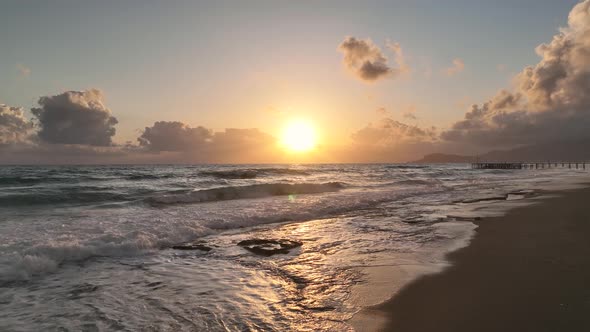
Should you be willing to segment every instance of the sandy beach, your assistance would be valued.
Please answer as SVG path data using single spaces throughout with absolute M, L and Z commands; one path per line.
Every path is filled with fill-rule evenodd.
M 555 193 L 555 197 L 543 199 L 536 204 L 511 210 L 505 217 L 485 218 L 477 222 L 479 227 L 474 238 L 469 246 L 452 253 L 448 257 L 453 266 L 440 273 L 419 278 L 403 289 L 390 300 L 376 307 L 364 311 L 353 322 L 357 330 L 406 331 L 573 331 L 590 331 L 590 290 L 588 284 L 590 277 L 590 207 L 590 188 Z M 387 323 L 378 327 L 366 323 L 382 321 L 384 317 Z

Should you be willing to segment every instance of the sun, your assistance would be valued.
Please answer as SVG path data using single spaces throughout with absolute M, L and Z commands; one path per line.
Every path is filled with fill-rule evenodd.
M 308 122 L 301 120 L 293 120 L 287 124 L 283 131 L 282 139 L 282 143 L 285 147 L 287 149 L 294 152 L 304 152 L 309 151 L 315 148 L 317 141 L 316 133 L 313 126 Z

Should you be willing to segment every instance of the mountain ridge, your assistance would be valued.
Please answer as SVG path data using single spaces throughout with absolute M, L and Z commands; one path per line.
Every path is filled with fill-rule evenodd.
M 557 161 L 586 161 L 590 160 L 590 141 L 565 141 L 563 142 L 556 142 L 532 145 L 505 150 L 493 150 L 480 155 L 464 155 L 440 153 L 433 153 L 425 155 L 422 159 L 414 161 L 414 163 L 469 163 L 478 161 L 499 162 L 512 162 Z

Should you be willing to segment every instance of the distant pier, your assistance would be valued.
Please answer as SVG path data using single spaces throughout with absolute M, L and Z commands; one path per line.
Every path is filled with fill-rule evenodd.
M 534 169 L 557 168 L 580 169 L 586 169 L 588 162 L 554 162 L 549 161 L 545 162 L 480 162 L 476 162 L 471 164 L 472 169 Z

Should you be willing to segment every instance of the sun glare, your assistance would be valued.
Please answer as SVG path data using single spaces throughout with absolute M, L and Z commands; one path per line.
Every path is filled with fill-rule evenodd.
M 304 152 L 312 150 L 316 145 L 316 136 L 314 128 L 308 122 L 297 120 L 298 121 L 293 121 L 287 124 L 283 131 L 283 135 L 282 142 L 285 147 L 289 150 L 296 152 Z

